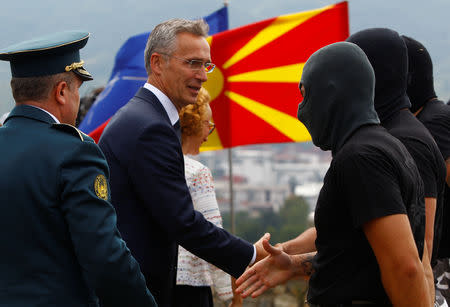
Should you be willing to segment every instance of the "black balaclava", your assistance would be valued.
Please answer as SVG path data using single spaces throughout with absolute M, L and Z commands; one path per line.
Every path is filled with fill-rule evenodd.
M 411 110 L 414 114 L 418 110 L 428 101 L 432 98 L 437 98 L 434 88 L 433 73 L 433 67 L 431 58 L 426 48 L 419 42 L 407 36 L 401 36 L 406 44 L 408 52 L 408 75 L 407 94 L 411 102 Z
M 403 40 L 397 32 L 386 28 L 373 28 L 357 32 L 349 37 L 346 41 L 354 43 L 360 47 L 366 54 L 374 70 L 376 80 L 374 105 L 382 124 L 395 114 L 400 110 L 411 106 L 409 99 L 406 93 L 407 83 L 408 62 L 406 45 Z
M 299 87 L 304 86 L 305 90 L 305 97 L 298 107 L 298 118 L 308 130 L 314 144 L 324 150 L 332 150 L 333 155 L 336 154 L 351 134 L 362 125 L 371 124 L 378 124 L 379 120 L 373 104 L 375 80 L 374 72 L 364 52 L 354 44 L 342 42 L 329 45 L 318 50 L 309 58 L 304 67 Z

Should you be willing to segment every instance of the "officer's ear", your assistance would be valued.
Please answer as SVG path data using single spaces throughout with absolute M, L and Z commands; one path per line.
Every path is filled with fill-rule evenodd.
M 64 105 L 68 103 L 68 98 L 69 86 L 67 82 L 65 81 L 59 81 L 54 88 L 54 90 L 51 94 L 55 96 L 54 97 L 58 104 Z

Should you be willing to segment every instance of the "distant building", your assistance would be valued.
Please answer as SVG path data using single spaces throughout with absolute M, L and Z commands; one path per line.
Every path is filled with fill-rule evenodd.
M 257 184 L 252 184 L 244 182 L 239 182 L 241 183 L 234 182 L 233 186 L 234 202 L 236 211 L 268 210 L 277 212 L 286 199 L 289 195 L 289 185 L 280 185 L 276 186 Z M 229 191 L 229 180 L 220 180 L 215 182 L 216 194 L 220 208 L 224 212 L 229 211 L 230 202 Z
M 286 144 L 272 144 L 240 147 L 232 149 L 233 171 L 234 203 L 236 211 L 269 210 L 277 211 L 289 195 L 294 194 L 305 198 L 313 211 L 320 190 L 323 184 L 323 178 L 329 166 L 331 159 L 330 154 L 319 150 L 311 144 L 305 143 L 290 143 Z M 229 211 L 229 175 L 228 154 L 226 150 L 201 153 L 199 160 L 210 168 L 214 178 L 219 205 L 223 211 Z
M 311 182 L 295 186 L 294 194 L 297 196 L 302 196 L 308 203 L 310 207 L 310 211 L 314 211 L 315 205 L 316 205 L 319 193 L 323 185 L 323 182 Z

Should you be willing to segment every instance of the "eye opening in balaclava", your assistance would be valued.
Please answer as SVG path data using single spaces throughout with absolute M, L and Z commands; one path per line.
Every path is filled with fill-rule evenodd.
M 433 68 L 431 57 L 423 44 L 412 38 L 404 35 L 401 36 L 407 46 L 408 54 L 408 77 L 407 94 L 411 102 L 411 111 L 414 113 L 420 109 L 426 102 L 433 98 L 437 97 L 434 89 Z
M 304 101 L 305 101 L 306 93 L 306 89 L 302 83 L 301 81 L 298 86 L 300 93 L 301 98 L 299 104 L 299 109 L 301 104 L 302 106 Z M 302 86 L 303 88 L 303 93 L 302 90 Z
M 303 123 L 310 133 L 314 144 L 324 150 L 332 150 L 335 154 L 354 131 L 362 125 L 371 124 L 378 124 L 379 120 L 373 105 L 375 79 L 373 70 L 364 52 L 355 44 L 344 42 L 340 42 L 321 48 L 310 57 L 304 66 L 299 88 L 303 85 L 305 90 L 305 96 L 298 108 L 298 119 Z
M 299 84 L 299 88 L 302 98 L 303 99 L 306 95 L 306 90 L 303 84 L 302 83 L 301 81 Z M 303 92 L 302 90 L 303 87 Z

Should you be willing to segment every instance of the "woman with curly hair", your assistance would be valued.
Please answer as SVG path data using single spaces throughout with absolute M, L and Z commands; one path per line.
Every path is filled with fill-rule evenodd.
M 211 172 L 206 166 L 186 155 L 197 155 L 202 143 L 207 141 L 209 135 L 213 132 L 215 125 L 211 122 L 212 112 L 209 105 L 210 97 L 206 89 L 201 88 L 196 103 L 185 106 L 180 112 L 180 119 L 182 147 L 184 156 L 186 181 L 191 195 L 194 208 L 204 215 L 206 219 L 217 226 L 222 227 L 222 220 L 216 198 Z M 239 295 L 233 296 L 230 276 L 221 270 L 201 259 L 179 246 L 176 288 L 175 306 L 213 307 L 211 286 L 213 286 L 219 298 L 224 301 L 234 298 L 230 306 L 241 306 L 242 300 Z

